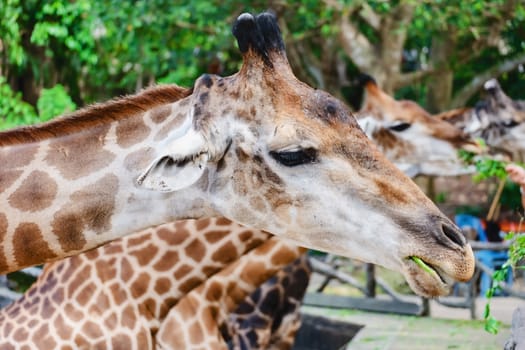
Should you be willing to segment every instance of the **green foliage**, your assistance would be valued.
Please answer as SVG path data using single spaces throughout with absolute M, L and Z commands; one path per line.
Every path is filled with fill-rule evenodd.
M 7 59 L 17 65 L 22 65 L 26 58 L 26 55 L 21 44 L 21 30 L 18 21 L 21 16 L 23 11 L 20 5 L 20 0 L 4 0 L 0 2 L 0 14 L 2 14 L 2 18 L 0 22 L 0 40 L 7 54 Z
M 50 89 L 43 89 L 40 97 L 37 102 L 38 114 L 36 113 L 34 108 L 29 104 L 21 99 L 21 94 L 13 92 L 10 87 L 0 75 L 0 130 L 12 128 L 18 126 L 31 124 L 46 121 L 58 115 L 73 111 L 76 107 L 62 85 L 57 85 Z
M 500 179 L 506 179 L 507 175 L 505 168 L 507 163 L 489 157 L 483 156 L 478 156 L 474 153 L 464 150 L 459 150 L 458 153 L 459 158 L 464 162 L 469 165 L 474 165 L 476 170 L 473 180 L 477 182 L 493 177 L 496 177 Z
M 485 330 L 490 333 L 497 334 L 502 323 L 491 314 L 490 301 L 497 291 L 501 290 L 501 283 L 506 281 L 510 268 L 516 268 L 519 262 L 525 258 L 525 234 L 518 234 L 511 232 L 504 239 L 511 242 L 508 260 L 497 270 L 492 274 L 492 286 L 487 290 L 486 295 L 487 301 L 484 312 Z M 506 163 L 486 157 L 480 157 L 468 152 L 463 151 L 458 154 L 467 164 L 475 164 L 477 173 L 472 177 L 477 181 L 483 180 L 492 177 L 496 177 L 503 181 L 508 177 L 505 169 Z M 508 191 L 506 195 L 514 199 L 513 208 L 517 207 L 517 203 L 521 201 L 519 187 L 515 184 L 507 184 L 505 185 L 514 191 L 510 195 Z M 523 218 L 518 227 L 521 228 L 523 222 Z M 510 200 L 506 199 L 507 205 Z M 500 201 L 503 202 L 503 195 Z
M 475 161 L 475 165 L 477 174 L 472 178 L 476 181 L 480 181 L 492 177 L 496 177 L 500 179 L 504 179 L 508 176 L 505 170 L 506 163 L 501 161 L 489 158 L 480 158 Z
M 50 89 L 44 89 L 41 93 L 41 95 L 37 102 L 37 108 L 39 113 L 39 117 L 40 121 L 46 121 L 51 119 L 54 117 L 65 113 L 74 111 L 76 108 L 75 104 L 67 93 L 62 85 L 58 84 Z
M 497 334 L 502 323 L 491 314 L 490 305 L 490 301 L 497 291 L 501 290 L 501 283 L 506 281 L 510 269 L 518 269 L 518 263 L 525 258 L 525 234 L 520 234 L 511 232 L 504 238 L 507 240 L 512 242 L 509 248 L 509 258 L 501 267 L 501 268 L 495 271 L 492 277 L 492 286 L 487 290 L 486 295 L 487 300 L 484 313 L 485 327 L 486 331 L 493 334 Z M 523 224 L 523 219 L 521 219 L 519 227 Z
M 5 129 L 20 125 L 33 123 L 37 121 L 37 116 L 33 107 L 29 104 L 23 101 L 20 93 L 15 93 L 6 82 L 4 78 L 0 76 L 0 129 Z

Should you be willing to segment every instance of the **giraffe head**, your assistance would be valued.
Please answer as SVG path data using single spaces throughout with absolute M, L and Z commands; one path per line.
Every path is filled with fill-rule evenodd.
M 521 101 L 515 101 L 505 94 L 501 87 L 496 79 L 491 79 L 484 84 L 482 92 L 483 99 L 477 102 L 474 108 L 468 108 L 458 109 L 446 112 L 439 115 L 437 117 L 446 121 L 459 128 L 471 136 L 483 139 L 490 148 L 492 153 L 504 158 L 508 156 L 515 157 L 523 156 L 525 149 L 525 102 Z
M 477 104 L 475 111 L 476 119 L 479 123 L 473 123 L 477 130 L 471 127 L 468 131 L 481 136 L 487 143 L 490 146 L 516 156 L 525 154 L 525 102 L 521 101 L 515 101 L 505 94 L 501 87 L 496 79 L 491 79 L 484 84 L 484 100 Z
M 358 121 L 362 128 L 388 158 L 408 175 L 413 176 L 418 174 L 448 176 L 472 172 L 458 157 L 458 149 L 464 149 L 478 154 L 479 150 L 475 142 L 459 129 L 439 119 L 433 117 L 416 103 L 408 100 L 397 101 L 379 88 L 374 79 L 366 75 L 361 75 L 361 81 L 365 90 L 365 95 L 362 107 L 358 114 Z
M 311 88 L 298 80 L 293 74 L 286 57 L 284 46 L 274 14 L 264 13 L 255 17 L 249 14 L 241 14 L 232 28 L 243 56 L 243 65 L 237 74 L 224 78 L 206 75 L 198 79 L 190 96 L 176 103 L 188 106 L 185 121 L 171 131 L 156 148 L 157 157 L 138 178 L 137 186 L 169 195 L 173 193 L 198 189 L 213 213 L 251 227 L 265 230 L 286 238 L 300 245 L 379 264 L 403 273 L 415 291 L 423 295 L 432 296 L 445 294 L 453 280 L 468 280 L 473 273 L 474 263 L 472 251 L 457 227 L 441 213 L 410 179 L 403 174 L 380 153 L 362 131 L 346 106 L 325 92 Z M 431 266 L 432 273 L 427 273 L 411 260 L 415 255 Z

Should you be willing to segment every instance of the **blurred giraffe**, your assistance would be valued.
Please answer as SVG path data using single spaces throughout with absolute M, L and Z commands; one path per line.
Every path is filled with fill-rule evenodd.
M 474 140 L 460 129 L 433 117 L 415 102 L 408 100 L 396 100 L 381 90 L 372 77 L 363 74 L 359 77 L 365 93 L 362 105 L 356 116 L 360 125 L 370 138 L 387 157 L 392 162 L 407 174 L 412 177 L 419 174 L 426 175 L 458 175 L 471 172 L 470 168 L 462 162 L 458 156 L 458 150 L 463 149 L 478 153 L 480 149 Z
M 472 136 L 483 139 L 487 145 L 496 152 L 502 152 L 506 154 L 515 161 L 525 161 L 525 101 L 516 101 L 507 96 L 496 79 L 491 79 L 484 84 L 483 89 L 483 99 L 478 102 L 474 108 L 463 108 L 445 112 L 437 115 L 437 117 L 450 123 L 461 129 Z

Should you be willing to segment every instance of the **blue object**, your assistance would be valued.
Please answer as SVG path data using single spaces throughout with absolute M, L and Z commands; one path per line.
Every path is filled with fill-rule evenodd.
M 475 258 L 488 267 L 494 270 L 499 269 L 508 259 L 508 251 L 481 250 L 474 252 Z M 488 242 L 487 235 L 482 225 L 481 219 L 472 215 L 464 214 L 459 214 L 455 216 L 455 223 L 463 230 L 471 228 L 477 232 L 477 240 L 483 242 Z M 480 279 L 480 295 L 486 295 L 487 290 L 492 286 L 492 277 L 481 270 Z M 513 280 L 512 271 L 509 266 L 507 274 L 507 279 L 506 283 L 510 286 Z

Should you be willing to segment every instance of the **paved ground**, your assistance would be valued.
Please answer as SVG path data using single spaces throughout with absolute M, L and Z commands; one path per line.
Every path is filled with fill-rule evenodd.
M 494 335 L 487 333 L 484 329 L 484 324 L 481 320 L 486 300 L 480 297 L 477 301 L 477 312 L 479 320 L 470 320 L 470 310 L 445 307 L 431 301 L 431 317 L 400 316 L 349 310 L 340 310 L 311 307 L 304 307 L 304 313 L 315 314 L 364 326 L 348 345 L 347 350 L 432 350 L 449 349 L 472 350 L 485 350 L 502 349 L 505 342 L 510 336 L 510 324 L 513 310 L 519 305 L 525 305 L 525 300 L 510 298 L 494 298 L 491 304 L 492 314 L 503 323 L 498 334 Z

